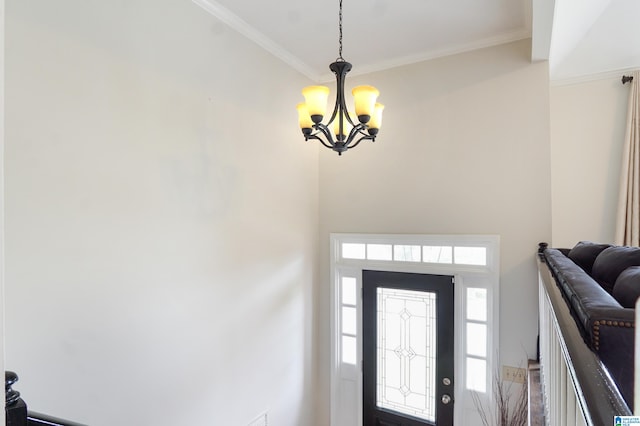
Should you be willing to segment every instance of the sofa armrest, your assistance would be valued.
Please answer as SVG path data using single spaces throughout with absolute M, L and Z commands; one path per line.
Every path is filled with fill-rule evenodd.
M 619 388 L 626 401 L 633 401 L 634 389 L 634 360 L 635 338 L 635 311 L 631 309 L 620 309 L 620 315 L 603 315 L 593 321 L 592 325 L 593 347 Z

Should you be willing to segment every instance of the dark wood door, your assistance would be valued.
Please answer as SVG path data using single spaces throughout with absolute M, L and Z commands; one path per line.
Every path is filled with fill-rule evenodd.
M 363 416 L 364 426 L 418 426 L 430 425 L 447 426 L 453 425 L 454 356 L 454 285 L 452 276 L 373 271 L 365 270 L 363 276 Z

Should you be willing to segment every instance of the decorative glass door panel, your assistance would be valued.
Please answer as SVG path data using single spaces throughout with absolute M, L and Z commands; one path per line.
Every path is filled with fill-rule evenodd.
M 384 425 L 407 426 L 437 425 L 444 426 L 453 424 L 453 281 L 451 276 L 400 273 L 394 272 L 363 271 L 363 417 L 365 425 Z
M 384 288 L 377 288 L 378 303 L 377 316 L 378 329 L 377 348 L 377 387 L 376 402 L 378 407 L 392 410 L 432 422 L 435 420 L 436 320 L 436 293 Z

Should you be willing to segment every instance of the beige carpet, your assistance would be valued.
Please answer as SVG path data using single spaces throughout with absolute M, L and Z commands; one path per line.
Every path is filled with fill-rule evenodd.
M 536 361 L 530 360 L 528 367 L 529 415 L 529 426 L 545 426 L 543 396 L 542 392 L 540 372 L 540 366 Z

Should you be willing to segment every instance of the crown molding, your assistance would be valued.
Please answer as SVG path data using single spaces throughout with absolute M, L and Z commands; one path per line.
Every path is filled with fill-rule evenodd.
M 467 43 L 449 46 L 443 49 L 439 49 L 422 52 L 414 55 L 410 55 L 368 65 L 360 65 L 354 68 L 350 73 L 351 76 L 355 76 L 367 74 L 410 65 L 426 61 L 445 57 L 509 43 L 525 39 L 531 38 L 531 29 L 522 29 L 519 30 Z M 327 73 L 322 75 L 320 79 L 321 82 L 332 81 L 334 78 L 332 74 Z
M 312 68 L 302 61 L 299 58 L 265 35 L 257 30 L 241 18 L 213 0 L 191 0 L 197 5 L 239 33 L 255 43 L 296 70 L 314 81 L 318 81 L 321 77 L 315 73 Z
M 594 73 L 575 75 L 567 77 L 555 79 L 551 78 L 549 83 L 552 87 L 576 85 L 599 80 L 614 79 L 620 79 L 626 73 L 638 70 L 640 66 L 635 67 L 619 68 Z

